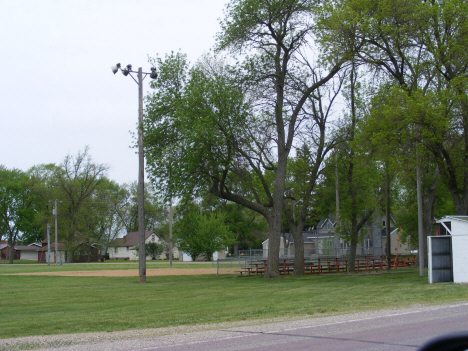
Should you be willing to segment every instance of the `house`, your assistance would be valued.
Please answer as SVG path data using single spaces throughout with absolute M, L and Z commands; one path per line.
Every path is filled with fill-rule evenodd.
M 329 216 L 319 221 L 315 227 L 308 228 L 302 233 L 304 245 L 304 256 L 311 258 L 322 256 L 344 257 L 350 254 L 350 245 L 339 233 L 335 234 L 335 230 L 337 224 L 334 216 Z M 358 243 L 356 253 L 359 256 L 380 256 L 385 255 L 386 249 L 386 238 L 385 219 L 379 214 L 375 214 L 361 230 L 361 235 L 363 239 Z M 398 254 L 410 254 L 410 247 L 399 239 L 399 228 L 394 227 L 394 219 L 392 218 L 390 233 L 392 254 L 396 254 L 398 245 Z M 280 245 L 280 256 L 294 256 L 294 241 L 293 236 L 288 233 L 284 233 L 281 238 Z M 263 250 L 268 250 L 268 246 L 269 238 L 263 242 Z
M 15 259 L 22 260 L 36 260 L 37 258 L 37 251 L 41 246 L 40 244 L 34 243 L 33 244 L 27 245 L 16 245 L 14 246 L 15 254 Z M 3 246 L 1 250 L 1 259 L 9 259 L 10 255 L 10 247 L 7 245 L 1 245 Z
M 14 250 L 18 250 L 20 253 L 20 258 L 18 259 L 25 260 L 36 260 L 37 258 L 37 251 L 40 247 L 41 249 L 41 244 L 33 243 L 34 244 L 26 245 L 16 245 Z
M 101 259 L 100 249 L 101 249 L 99 244 L 90 238 L 78 232 L 75 235 L 73 245 L 73 262 L 77 263 L 82 262 L 99 262 Z M 67 262 L 70 251 L 69 247 L 72 244 L 60 239 L 57 244 L 57 259 L 55 256 L 55 241 L 50 240 L 50 262 Z M 38 249 L 37 254 L 38 263 L 47 263 L 47 258 L 48 246 L 47 239 L 42 240 L 42 247 Z
M 65 248 L 65 242 L 60 240 L 57 244 L 57 257 L 55 257 L 55 242 L 51 242 L 50 245 L 50 262 L 53 263 L 66 262 L 67 255 L 67 251 Z M 37 251 L 37 257 L 38 263 L 47 263 L 47 259 L 48 251 L 47 242 L 45 242 L 45 246 L 43 241 L 43 246 L 39 249 Z M 80 261 L 75 261 L 78 262 Z
M 8 246 L 8 243 L 1 248 L 1 252 L 0 256 L 2 260 L 9 260 L 10 258 L 10 246 Z M 14 259 L 20 259 L 20 251 L 17 251 L 15 246 L 15 252 Z
M 139 259 L 137 251 L 135 250 L 135 246 L 139 241 L 139 232 L 130 232 L 122 238 L 118 238 L 111 242 L 108 249 L 109 259 L 118 259 L 137 260 Z M 153 231 L 145 231 L 145 243 L 148 244 L 152 242 L 165 245 L 165 241 L 157 234 Z M 179 254 L 177 248 L 173 247 L 173 258 L 178 258 Z M 166 253 L 163 253 L 157 258 L 162 259 L 166 259 Z M 147 259 L 151 259 L 151 257 L 147 255 Z
M 226 259 L 229 251 L 227 247 L 225 250 L 217 251 L 214 252 L 212 258 L 213 261 L 221 260 Z M 180 257 L 180 261 L 183 262 L 193 262 L 192 257 L 188 254 L 184 252 L 180 251 L 179 255 Z M 196 261 L 205 261 L 206 259 L 205 255 L 201 255 L 197 257 Z

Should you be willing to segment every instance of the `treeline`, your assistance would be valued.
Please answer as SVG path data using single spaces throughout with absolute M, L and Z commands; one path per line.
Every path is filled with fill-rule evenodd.
M 187 192 L 197 195 L 207 193 L 261 214 L 269 227 L 269 247 L 266 277 L 279 277 L 278 261 L 281 232 L 286 224 L 295 244 L 295 275 L 303 272 L 303 230 L 317 213 L 337 213 L 340 233 L 349 241 L 354 254 L 365 224 L 377 210 L 386 213 L 386 226 L 390 225 L 390 213 L 396 214 L 414 243 L 417 212 L 416 189 L 422 183 L 421 193 L 425 235 L 430 234 L 435 213 L 468 215 L 468 2 L 464 0 L 431 1 L 409 0 L 336 0 L 324 1 L 294 0 L 232 0 L 227 5 L 214 53 L 205 55 L 192 65 L 183 53 L 173 53 L 152 59 L 159 72 L 159 79 L 150 83 L 155 92 L 149 95 L 145 118 L 146 152 L 150 177 L 158 180 L 157 192 L 178 196 Z
M 98 250 L 106 253 L 113 240 L 128 233 L 138 231 L 138 190 L 137 183 L 119 185 L 107 177 L 108 165 L 93 163 L 88 148 L 74 156 L 68 154 L 60 164 L 37 165 L 26 171 L 15 169 L 7 169 L 0 165 L 0 240 L 7 240 L 10 250 L 17 243 L 27 244 L 41 242 L 45 237 L 48 223 L 52 239 L 54 234 L 54 207 L 57 200 L 58 230 L 58 239 L 65 243 L 68 261 L 72 262 L 75 256 L 75 252 L 84 246 L 91 250 L 91 245 L 97 245 Z M 234 255 L 240 249 L 260 248 L 264 238 L 265 224 L 259 216 L 235 204 L 231 204 L 208 195 L 195 199 L 190 195 L 184 195 L 173 208 L 175 224 L 173 242 L 191 256 L 194 260 L 202 255 L 209 260 L 215 251 L 229 248 Z M 169 243 L 169 202 L 157 194 L 153 186 L 148 182 L 145 186 L 145 231 L 155 231 Z M 9 256 L 12 263 L 15 254 L 11 251 Z M 157 250 L 169 250 L 166 246 Z M 159 256 L 152 252 L 150 256 Z
M 93 163 L 88 148 L 74 156 L 68 154 L 60 164 L 51 164 L 37 165 L 26 171 L 10 169 L 0 166 L 0 211 L 1 215 L 0 230 L 1 239 L 7 240 L 11 250 L 19 240 L 23 245 L 42 241 L 46 236 L 46 229 L 48 222 L 51 226 L 51 238 L 54 232 L 53 210 L 57 200 L 58 228 L 58 238 L 65 243 L 68 261 L 72 263 L 76 247 L 84 240 L 90 243 L 97 243 L 100 251 L 107 251 L 108 246 L 115 238 L 132 231 L 138 231 L 138 214 L 137 183 L 120 185 L 107 177 L 108 165 Z M 167 223 L 167 208 L 158 198 L 149 183 L 145 190 L 145 230 L 158 230 Z M 11 262 L 14 256 L 10 254 Z

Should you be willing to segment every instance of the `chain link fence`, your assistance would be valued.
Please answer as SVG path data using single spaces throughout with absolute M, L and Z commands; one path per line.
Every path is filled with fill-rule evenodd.
M 233 256 L 223 259 L 219 259 L 215 262 L 217 269 L 217 275 L 230 274 L 244 275 L 259 274 L 263 274 L 268 256 L 268 250 L 258 249 L 252 249 L 250 250 L 239 250 L 239 254 L 237 257 Z M 306 265 L 314 264 L 314 262 L 334 262 L 335 266 L 337 261 L 344 262 L 349 258 L 350 252 L 350 248 L 325 248 L 313 249 L 304 249 L 304 258 Z M 356 251 L 356 260 L 364 260 L 373 258 L 374 254 L 374 248 L 358 247 Z M 294 249 L 287 249 L 280 249 L 279 258 L 285 262 L 289 260 L 291 265 L 295 256 Z
M 309 259 L 336 258 L 345 258 L 349 257 L 350 253 L 350 248 L 320 248 L 318 249 L 312 248 L 310 249 L 304 249 L 304 258 Z M 267 259 L 268 255 L 268 250 L 258 249 L 252 249 L 250 250 L 239 250 L 239 258 Z M 374 249 L 362 246 L 363 247 L 357 247 L 356 253 L 356 257 L 363 257 L 374 256 Z M 280 249 L 279 254 L 280 259 L 293 259 L 295 255 L 294 249 Z

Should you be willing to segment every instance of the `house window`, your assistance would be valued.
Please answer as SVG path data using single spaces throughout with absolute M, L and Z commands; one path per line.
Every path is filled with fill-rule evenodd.
M 117 255 L 118 251 L 118 247 L 115 247 L 114 251 Z
M 329 222 L 327 222 L 326 229 L 329 230 L 331 229 L 331 223 Z
M 152 235 L 152 237 L 151 241 L 154 242 L 155 242 L 155 235 Z
M 382 222 L 383 227 L 385 228 L 386 226 L 386 222 L 384 219 Z
M 366 238 L 364 241 L 364 245 L 366 249 L 372 248 L 372 238 Z
M 128 252 L 129 251 L 129 247 L 126 247 L 126 251 Z
M 340 239 L 340 243 L 341 249 L 348 249 L 350 248 L 350 244 L 344 240 L 342 239 Z

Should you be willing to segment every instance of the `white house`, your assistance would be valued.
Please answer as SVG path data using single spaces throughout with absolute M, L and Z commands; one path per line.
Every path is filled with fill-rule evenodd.
M 29 245 L 14 245 L 15 257 L 16 259 L 25 260 L 37 260 L 37 250 L 41 248 L 41 244 L 34 243 Z M 1 254 L 1 259 L 9 259 L 10 252 L 10 248 L 7 243 L 3 244 L 2 242 L 1 247 L 2 256 Z
M 37 260 L 37 250 L 41 248 L 41 244 L 33 243 L 34 244 L 26 245 L 15 245 L 15 250 L 20 251 L 20 259 L 23 260 Z
M 109 252 L 109 259 L 117 259 L 138 260 L 138 254 L 135 248 L 139 241 L 138 232 L 130 232 L 122 238 L 118 238 L 109 244 L 108 254 Z M 165 242 L 159 235 L 152 231 L 145 231 L 145 243 L 148 244 L 152 242 L 159 244 L 165 244 Z M 173 258 L 178 258 L 178 250 L 174 246 L 173 251 Z M 165 252 L 157 258 L 165 259 Z M 147 255 L 147 259 L 151 259 L 151 257 Z

